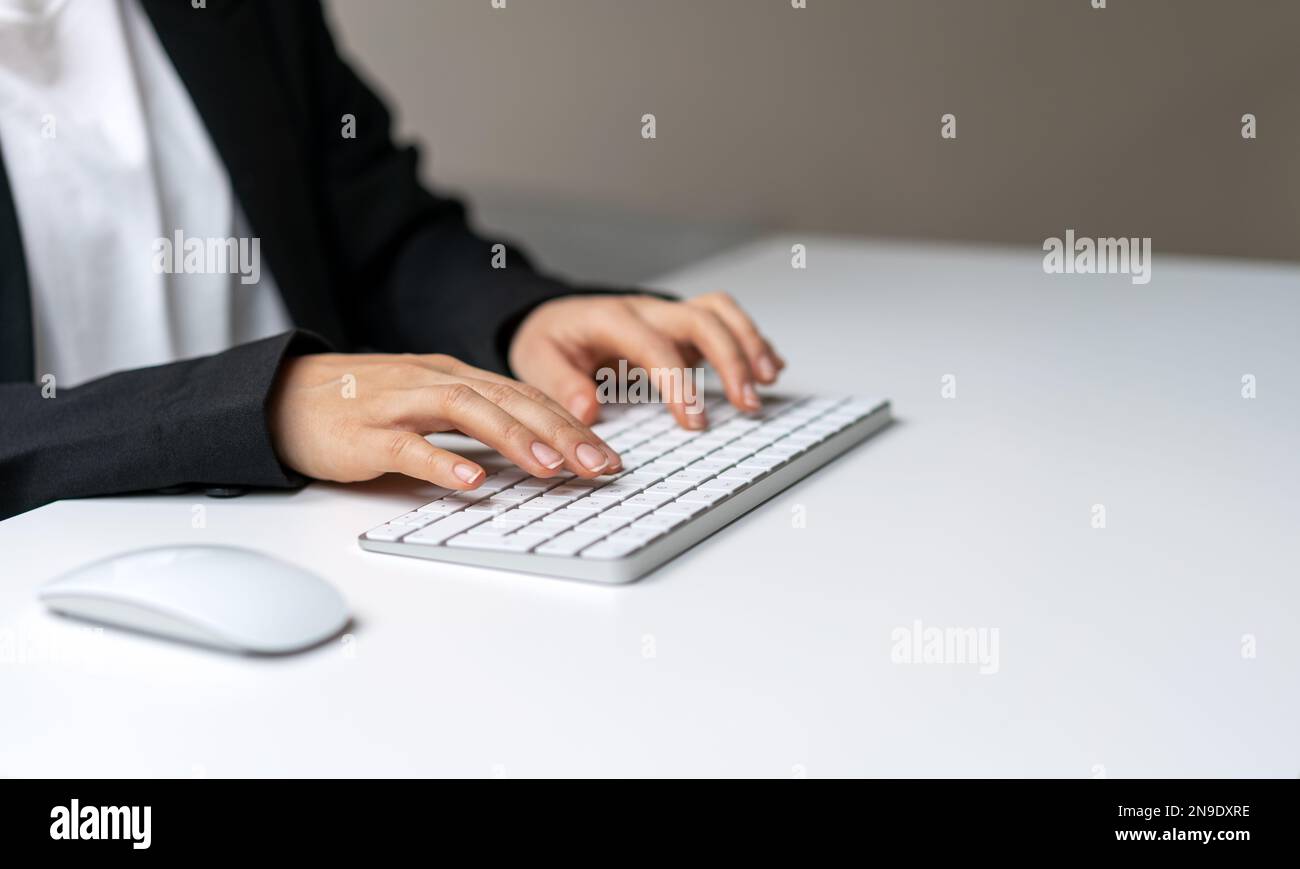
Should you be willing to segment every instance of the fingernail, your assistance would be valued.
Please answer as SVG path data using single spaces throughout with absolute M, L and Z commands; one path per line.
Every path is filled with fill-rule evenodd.
M 745 404 L 752 409 L 756 410 L 761 409 L 761 402 L 754 386 L 750 383 L 746 383 L 742 388 L 742 398 Z
M 775 379 L 777 375 L 777 369 L 774 361 L 768 354 L 764 353 L 757 361 L 756 366 L 757 372 L 760 378 L 769 381 Z
M 454 465 L 453 471 L 457 477 L 467 484 L 472 484 L 480 477 L 482 473 L 481 469 L 475 467 L 464 463 Z
M 560 453 L 548 445 L 541 442 L 534 442 L 531 447 L 531 450 L 538 462 L 548 469 L 554 469 L 559 467 L 563 463 L 564 459 Z
M 600 470 L 604 468 L 609 464 L 609 460 L 602 451 L 589 444 L 583 443 L 576 448 L 577 457 L 583 466 L 592 471 Z
M 708 426 L 707 417 L 702 408 L 699 412 L 694 414 L 688 413 L 686 417 L 687 427 L 691 429 L 701 430 Z

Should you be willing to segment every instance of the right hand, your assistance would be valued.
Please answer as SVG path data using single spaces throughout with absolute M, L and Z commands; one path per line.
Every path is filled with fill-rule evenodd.
M 618 454 L 569 412 L 535 388 L 443 355 L 380 355 L 314 354 L 284 360 L 268 405 L 268 421 L 276 453 L 284 464 L 307 477 L 344 482 L 368 480 L 387 472 L 397 472 L 458 491 L 476 488 L 487 475 L 479 464 L 429 443 L 424 434 L 457 430 L 492 447 L 522 469 L 538 477 L 551 477 L 565 468 L 586 479 L 621 469 Z

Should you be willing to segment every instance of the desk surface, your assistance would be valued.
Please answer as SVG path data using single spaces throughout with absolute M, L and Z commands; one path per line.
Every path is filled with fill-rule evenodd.
M 423 500 L 420 485 L 394 479 L 221 501 L 189 496 L 64 501 L 0 523 L 0 775 L 244 776 L 249 775 L 689 775 L 1288 776 L 1300 775 L 1300 389 L 1300 268 L 1156 256 L 1151 284 L 1136 287 L 1122 276 L 1044 275 L 1039 251 L 775 238 L 662 280 L 686 295 L 724 287 L 748 304 L 790 359 L 790 389 L 891 396 L 899 423 L 636 585 L 610 588 L 362 553 L 354 535 Z M 33 593 L 45 578 L 117 550 L 180 541 L 241 544 L 280 553 L 337 583 L 357 613 L 350 636 L 298 657 L 252 660 L 109 631 L 96 634 L 44 612 Z M 977 664 L 895 664 L 896 646 L 919 619 L 922 629 L 997 629 L 997 672 L 982 675 Z M 790 268 L 790 244 L 808 243 L 808 269 Z M 1242 398 L 1244 374 L 1256 377 L 1257 398 Z M 944 375 L 956 377 L 956 398 L 941 396 Z M 1105 505 L 1105 528 L 1092 527 L 1097 504 Z

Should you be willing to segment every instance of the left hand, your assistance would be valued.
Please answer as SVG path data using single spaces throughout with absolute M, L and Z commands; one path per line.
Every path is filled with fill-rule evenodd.
M 711 293 L 678 303 L 650 296 L 578 295 L 558 298 L 540 305 L 528 315 L 518 329 L 509 348 L 509 364 L 518 378 L 548 393 L 582 422 L 590 424 L 598 417 L 597 389 L 592 375 L 602 366 L 616 367 L 618 359 L 627 359 L 628 366 L 681 372 L 705 360 L 719 372 L 728 400 L 743 411 L 757 411 L 761 406 L 755 384 L 772 384 L 785 365 L 745 312 L 725 293 Z M 702 428 L 708 423 L 698 407 L 689 412 L 684 402 L 669 402 L 673 414 L 684 428 Z M 660 383 L 661 392 L 671 397 Z

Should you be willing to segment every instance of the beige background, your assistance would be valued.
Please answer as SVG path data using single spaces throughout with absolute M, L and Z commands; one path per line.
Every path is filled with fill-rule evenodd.
M 332 0 L 332 15 L 345 48 L 400 109 L 401 130 L 425 143 L 429 177 L 479 200 L 491 226 L 524 234 L 570 266 L 621 276 L 654 270 L 750 231 L 771 229 L 1039 244 L 1070 227 L 1087 236 L 1152 236 L 1155 250 L 1300 260 L 1300 3 L 1293 0 L 1111 0 L 1099 11 L 1086 0 L 808 0 L 808 9 L 792 10 L 789 0 L 509 0 L 506 10 L 493 10 L 490 0 Z M 1242 140 L 1240 116 L 1247 111 L 1259 117 L 1259 139 Z M 940 115 L 957 114 L 958 139 L 940 139 Z M 640 139 L 640 117 L 657 114 L 658 140 Z

